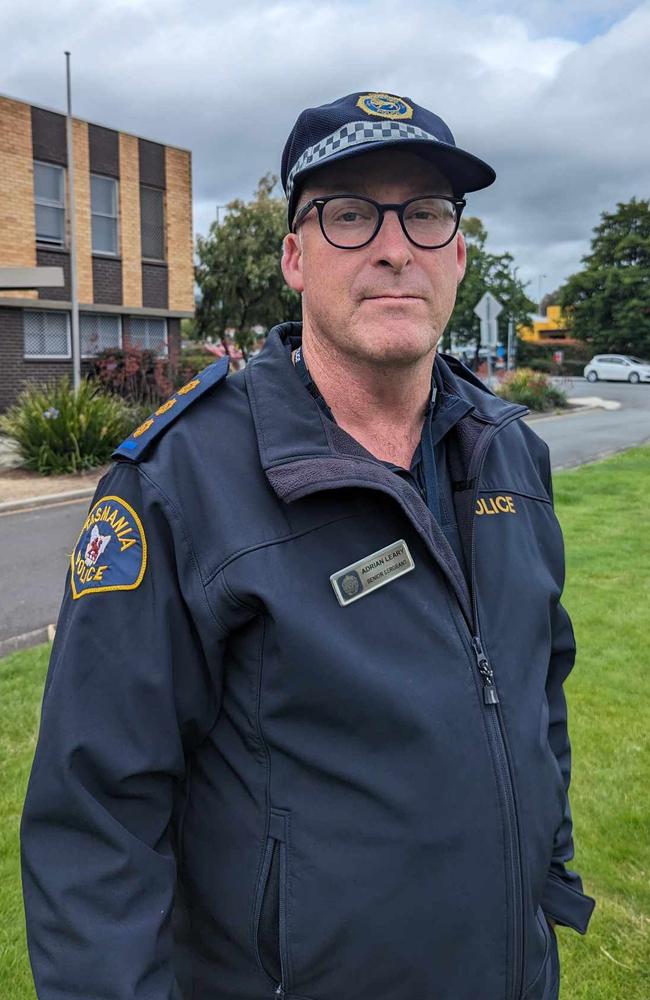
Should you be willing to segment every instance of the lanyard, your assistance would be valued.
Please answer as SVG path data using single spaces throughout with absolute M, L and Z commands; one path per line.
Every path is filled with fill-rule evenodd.
M 431 427 L 433 404 L 431 404 L 427 411 L 421 437 L 421 459 L 427 505 L 436 521 L 440 524 L 441 518 L 438 477 L 432 440 L 432 431 Z

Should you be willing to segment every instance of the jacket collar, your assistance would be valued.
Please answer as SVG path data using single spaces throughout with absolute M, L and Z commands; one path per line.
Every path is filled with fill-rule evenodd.
M 367 451 L 344 431 L 326 419 L 316 401 L 305 389 L 293 368 L 290 355 L 291 349 L 300 343 L 302 328 L 301 323 L 285 323 L 271 329 L 263 350 L 246 366 L 245 375 L 262 466 L 266 470 L 298 459 L 344 453 L 375 460 Z M 472 416 L 486 424 L 498 424 L 512 416 L 517 409 L 523 414 L 527 410 L 505 402 L 497 397 L 462 364 L 450 356 L 438 353 L 436 357 L 434 375 L 439 390 L 450 397 L 459 398 L 472 406 Z
M 291 348 L 298 345 L 301 334 L 301 324 L 287 323 L 272 329 L 262 352 L 247 365 L 244 372 L 262 466 L 269 482 L 278 497 L 288 503 L 316 492 L 345 488 L 372 488 L 392 497 L 400 506 L 446 576 L 458 599 L 468 624 L 472 622 L 471 597 L 461 568 L 443 532 L 418 493 L 404 480 L 388 469 L 351 436 L 327 418 L 294 371 L 290 355 Z M 436 359 L 444 392 L 471 405 L 473 411 L 459 420 L 459 430 L 469 421 L 466 437 L 475 442 L 490 425 L 496 426 L 526 411 L 497 399 L 460 365 L 450 365 L 450 360 L 440 354 Z

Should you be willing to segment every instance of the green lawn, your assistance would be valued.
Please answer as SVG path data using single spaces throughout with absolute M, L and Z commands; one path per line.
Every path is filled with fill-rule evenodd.
M 563 971 L 562 1000 L 648 1000 L 650 993 L 650 708 L 649 690 L 650 596 L 650 447 L 634 449 L 597 464 L 555 476 L 555 498 L 567 545 L 567 584 L 564 601 L 573 619 L 580 655 L 567 685 L 574 759 L 571 798 L 575 822 L 576 866 L 584 876 L 586 890 L 597 898 L 597 906 L 586 938 L 558 927 Z M 20 809 L 35 738 L 40 697 L 49 652 L 45 646 L 0 660 L 0 995 L 22 1000 L 35 997 L 27 964 L 19 884 L 17 834 Z

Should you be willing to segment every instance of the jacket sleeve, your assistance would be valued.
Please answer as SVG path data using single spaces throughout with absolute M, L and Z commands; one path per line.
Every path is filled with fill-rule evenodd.
M 78 575 L 73 554 L 46 682 L 38 741 L 21 824 L 22 872 L 29 952 L 39 1000 L 141 1000 L 170 1000 L 179 996 L 171 965 L 171 914 L 176 874 L 172 835 L 173 798 L 184 780 L 186 755 L 210 732 L 219 711 L 221 662 L 226 632 L 209 606 L 192 549 L 177 512 L 138 466 L 120 462 L 100 484 L 90 513 L 133 512 L 135 528 L 130 531 L 114 516 L 113 527 L 98 519 L 97 546 L 110 539 L 101 555 L 103 582 L 78 591 L 95 554 L 87 551 L 88 520 L 78 543 Z M 141 529 L 142 549 L 124 546 Z
M 560 924 L 570 926 L 584 935 L 596 902 L 584 893 L 580 876 L 565 866 L 574 856 L 572 819 L 568 796 L 571 774 L 571 751 L 567 721 L 567 705 L 563 685 L 574 665 L 576 652 L 575 639 L 570 617 L 558 599 L 552 611 L 552 646 L 546 685 L 546 693 L 549 710 L 548 740 L 559 766 L 565 790 L 563 819 L 555 834 L 552 859 L 541 902 L 545 914 Z M 547 468 L 548 491 L 552 501 L 550 461 Z

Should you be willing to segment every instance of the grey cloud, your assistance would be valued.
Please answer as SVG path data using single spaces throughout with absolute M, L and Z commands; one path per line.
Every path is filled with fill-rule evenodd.
M 186 0 L 98 0 L 94 2 L 29 0 L 2 12 L 6 58 L 0 70 L 0 91 L 48 106 L 65 107 L 63 48 L 73 50 L 74 110 L 80 116 L 193 149 L 195 225 L 205 233 L 217 205 L 252 192 L 260 175 L 278 169 L 283 142 L 300 108 L 365 88 L 407 94 L 440 113 L 450 123 L 458 142 L 494 164 L 499 175 L 496 186 L 471 198 L 468 211 L 483 216 L 494 249 L 510 249 L 536 296 L 538 273 L 548 274 L 543 287 L 550 288 L 578 266 L 600 212 L 633 195 L 647 196 L 650 143 L 644 111 L 650 31 L 650 5 L 598 0 L 469 3 L 464 0 L 433 6 L 417 0 L 405 8 L 383 0 L 334 0 L 319 5 L 300 0 L 279 3 L 244 0 L 237 5 Z

